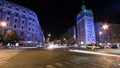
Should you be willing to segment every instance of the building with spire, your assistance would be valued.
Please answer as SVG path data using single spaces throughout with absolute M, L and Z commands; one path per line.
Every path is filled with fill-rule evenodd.
M 87 7 L 84 5 L 81 7 L 82 11 L 77 15 L 76 21 L 77 19 L 77 41 L 78 45 L 84 45 L 91 44 L 95 44 L 96 42 L 96 37 L 94 24 L 94 20 L 93 13 L 91 9 L 90 10 L 85 8 Z

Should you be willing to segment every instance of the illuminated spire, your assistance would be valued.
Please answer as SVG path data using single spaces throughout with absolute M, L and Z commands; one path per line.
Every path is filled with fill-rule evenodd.
M 86 6 L 84 4 L 84 0 L 82 1 L 82 5 L 81 9 L 84 10 L 86 9 Z

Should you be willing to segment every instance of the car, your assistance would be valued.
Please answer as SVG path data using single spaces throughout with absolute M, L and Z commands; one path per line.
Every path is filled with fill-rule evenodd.
M 88 49 L 97 49 L 101 48 L 99 45 L 95 44 L 90 44 L 85 47 Z

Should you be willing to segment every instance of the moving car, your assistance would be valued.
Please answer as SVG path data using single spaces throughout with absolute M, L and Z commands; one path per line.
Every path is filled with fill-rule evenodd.
M 90 44 L 85 47 L 88 49 L 97 49 L 101 48 L 99 45 L 95 44 Z

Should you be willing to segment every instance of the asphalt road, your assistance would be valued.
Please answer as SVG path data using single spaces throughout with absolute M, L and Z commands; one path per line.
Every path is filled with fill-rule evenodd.
M 120 68 L 120 60 L 116 58 L 119 58 L 117 57 L 102 56 L 100 55 L 84 54 L 80 53 L 69 52 L 68 49 L 57 49 L 53 50 L 41 49 L 26 49 L 28 50 L 24 50 L 20 52 L 16 55 L 10 59 L 5 63 L 2 65 L 0 65 L 0 68 Z

